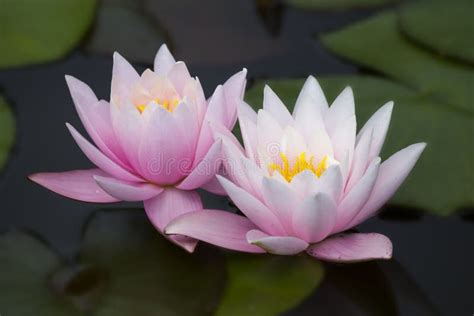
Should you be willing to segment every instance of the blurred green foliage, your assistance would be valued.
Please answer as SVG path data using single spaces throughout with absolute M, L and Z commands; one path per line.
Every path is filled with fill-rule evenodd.
M 16 132 L 16 126 L 14 117 L 11 108 L 5 99 L 1 94 L 0 97 L 0 171 L 6 163 L 12 149 Z
M 292 6 L 303 9 L 316 10 L 345 10 L 355 8 L 370 8 L 377 7 L 385 5 L 399 1 L 400 0 L 285 0 L 285 2 Z

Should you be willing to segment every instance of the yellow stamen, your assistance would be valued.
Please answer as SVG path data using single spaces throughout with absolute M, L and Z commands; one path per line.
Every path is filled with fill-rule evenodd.
M 319 177 L 324 173 L 328 166 L 328 156 L 325 156 L 315 167 L 313 163 L 314 159 L 314 156 L 311 156 L 309 160 L 306 157 L 306 153 L 304 152 L 299 155 L 296 159 L 293 167 L 291 167 L 288 159 L 285 154 L 281 152 L 280 154 L 281 158 L 281 164 L 271 163 L 267 166 L 271 175 L 276 171 L 280 173 L 288 182 L 291 182 L 292 178 L 298 174 L 305 170 L 309 170 Z
M 162 100 L 158 98 L 153 100 L 157 103 L 157 104 L 162 106 L 162 107 L 170 112 L 172 112 L 175 110 L 179 103 L 179 101 L 178 99 L 168 100 L 166 99 Z M 147 105 L 141 104 L 139 105 L 136 106 L 136 107 L 140 113 L 144 113 L 142 112 L 146 109 Z

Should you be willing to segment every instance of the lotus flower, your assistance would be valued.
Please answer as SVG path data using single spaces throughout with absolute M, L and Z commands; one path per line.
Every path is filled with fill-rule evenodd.
M 265 252 L 282 255 L 293 255 L 304 251 L 320 260 L 348 262 L 391 258 L 393 246 L 387 237 L 376 233 L 344 233 L 372 216 L 391 197 L 410 172 L 425 147 L 424 143 L 415 144 L 399 151 L 382 163 L 379 155 L 386 136 L 394 102 L 386 103 L 374 114 L 356 135 L 356 120 L 352 90 L 348 87 L 338 96 L 330 107 L 316 79 L 309 77 L 299 95 L 292 115 L 273 91 L 266 85 L 264 92 L 263 108 L 256 113 L 246 104 L 242 103 L 239 109 L 239 120 L 245 149 L 228 133 L 215 130 L 216 139 L 222 139 L 225 165 L 229 178 L 218 176 L 220 182 L 231 199 L 246 217 L 219 210 L 208 210 L 182 215 L 173 220 L 165 229 L 165 234 L 178 234 L 191 237 L 233 250 L 258 253 Z
M 42 173 L 31 175 L 31 180 L 61 195 L 81 201 L 101 203 L 121 201 L 143 201 L 147 215 L 156 228 L 161 232 L 171 219 L 184 213 L 202 210 L 202 202 L 195 190 L 200 187 L 217 190 L 213 180 L 221 162 L 221 141 L 214 141 L 210 127 L 211 122 L 223 130 L 232 129 L 237 119 L 237 107 L 243 96 L 246 79 L 246 70 L 241 71 L 216 88 L 211 98 L 207 102 L 198 78 L 192 78 L 183 62 L 176 62 L 164 44 L 155 56 L 154 71 L 148 69 L 140 76 L 128 62 L 116 52 L 114 58 L 110 102 L 99 100 L 86 84 L 70 76 L 65 77 L 81 121 L 95 146 L 85 138 L 70 124 L 66 124 L 74 139 L 87 157 L 97 168 L 56 173 Z M 191 252 L 197 244 L 195 240 L 178 236 L 171 239 Z

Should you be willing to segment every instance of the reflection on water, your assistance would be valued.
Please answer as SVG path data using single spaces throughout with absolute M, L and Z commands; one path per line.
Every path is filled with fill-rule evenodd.
M 0 240 L 0 305 L 4 315 L 82 315 L 86 313 L 96 315 L 277 315 L 284 312 L 288 315 L 309 315 L 316 312 L 326 315 L 397 315 L 400 306 L 409 301 L 411 310 L 416 310 L 417 315 L 435 315 L 434 309 L 420 290 L 396 261 L 363 263 L 348 265 L 323 264 L 306 256 L 287 257 L 283 256 L 241 254 L 226 252 L 201 244 L 195 254 L 191 255 L 167 241 L 154 230 L 141 210 L 106 210 L 95 212 L 88 221 L 84 230 L 80 250 L 74 260 L 65 261 L 49 246 L 32 232 L 14 231 L 4 234 Z

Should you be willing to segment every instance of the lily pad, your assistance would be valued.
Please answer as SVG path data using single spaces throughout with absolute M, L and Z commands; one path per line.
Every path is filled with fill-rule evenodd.
M 342 10 L 358 8 L 371 8 L 378 7 L 389 4 L 394 3 L 399 1 L 395 0 L 285 0 L 289 5 L 303 9 L 312 10 Z
M 61 58 L 73 49 L 85 34 L 94 18 L 95 0 L 17 0 L 1 0 L 0 25 L 0 68 L 19 66 L 45 62 Z
M 466 66 L 433 54 L 413 44 L 401 35 L 397 26 L 397 17 L 395 13 L 390 12 L 381 14 L 369 19 L 352 25 L 342 30 L 322 36 L 322 41 L 324 45 L 337 54 L 371 69 L 378 71 L 413 87 L 419 90 L 421 94 L 428 96 L 433 100 L 461 108 L 473 113 L 474 107 L 472 100 L 472 88 L 474 84 L 474 72 L 472 68 Z
M 53 273 L 63 265 L 62 260 L 46 245 L 41 241 L 32 235 L 24 232 L 15 231 L 4 234 L 0 238 L 0 294 L 0 303 L 2 315 L 14 315 L 18 316 L 35 315 L 49 315 L 53 316 L 72 315 L 81 315 L 71 302 L 65 298 L 54 294 L 48 287 L 49 277 Z
M 474 159 L 474 149 L 471 142 L 474 131 L 474 121 L 473 116 L 448 105 L 435 103 L 426 96 L 391 81 L 368 76 L 333 76 L 318 78 L 329 100 L 333 100 L 345 86 L 351 86 L 354 91 L 358 124 L 359 128 L 381 105 L 390 100 L 395 100 L 395 106 L 389 131 L 382 154 L 383 159 L 410 144 L 422 141 L 427 142 L 428 146 L 411 174 L 389 203 L 418 208 L 439 215 L 448 215 L 463 207 L 472 207 L 474 203 L 472 192 L 474 185 L 474 174 L 471 163 Z M 272 80 L 266 81 L 291 110 L 305 79 L 289 79 L 287 80 Z M 247 94 L 247 101 L 257 108 L 261 108 L 264 81 L 257 81 Z
M 241 254 L 232 254 L 227 257 L 228 281 L 223 298 L 216 314 L 217 316 L 248 315 L 270 316 L 277 315 L 297 305 L 313 292 L 321 281 L 323 276 L 323 266 L 313 258 L 303 257 L 289 257 L 264 255 L 260 256 Z
M 429 1 L 425 0 L 407 4 L 403 6 L 399 12 L 399 21 L 401 29 L 405 35 L 428 48 L 429 48 L 442 55 L 449 56 L 472 63 L 474 63 L 474 44 L 472 40 L 472 34 L 474 34 L 474 21 L 472 14 L 474 11 L 474 2 L 470 0 L 438 1 Z
M 12 112 L 10 107 L 7 103 L 5 99 L 0 95 L 0 170 L 3 168 L 7 161 L 13 145 L 16 131 L 15 130 L 15 120 Z
M 104 273 L 107 281 L 104 292 L 96 309 L 94 315 L 99 316 L 112 315 L 116 316 L 127 315 L 209 315 L 218 303 L 225 278 L 224 262 L 217 251 L 200 246 L 195 254 L 190 254 L 169 242 L 154 229 L 142 211 L 112 210 L 98 212 L 87 225 L 78 261 L 84 264 L 91 264 Z
M 152 17 L 145 14 L 136 1 L 128 0 L 103 0 L 98 9 L 98 14 L 94 28 L 85 48 L 87 52 L 107 55 L 110 56 L 114 51 L 118 51 L 132 61 L 152 64 L 154 57 L 160 46 L 165 40 L 165 35 L 158 23 Z

